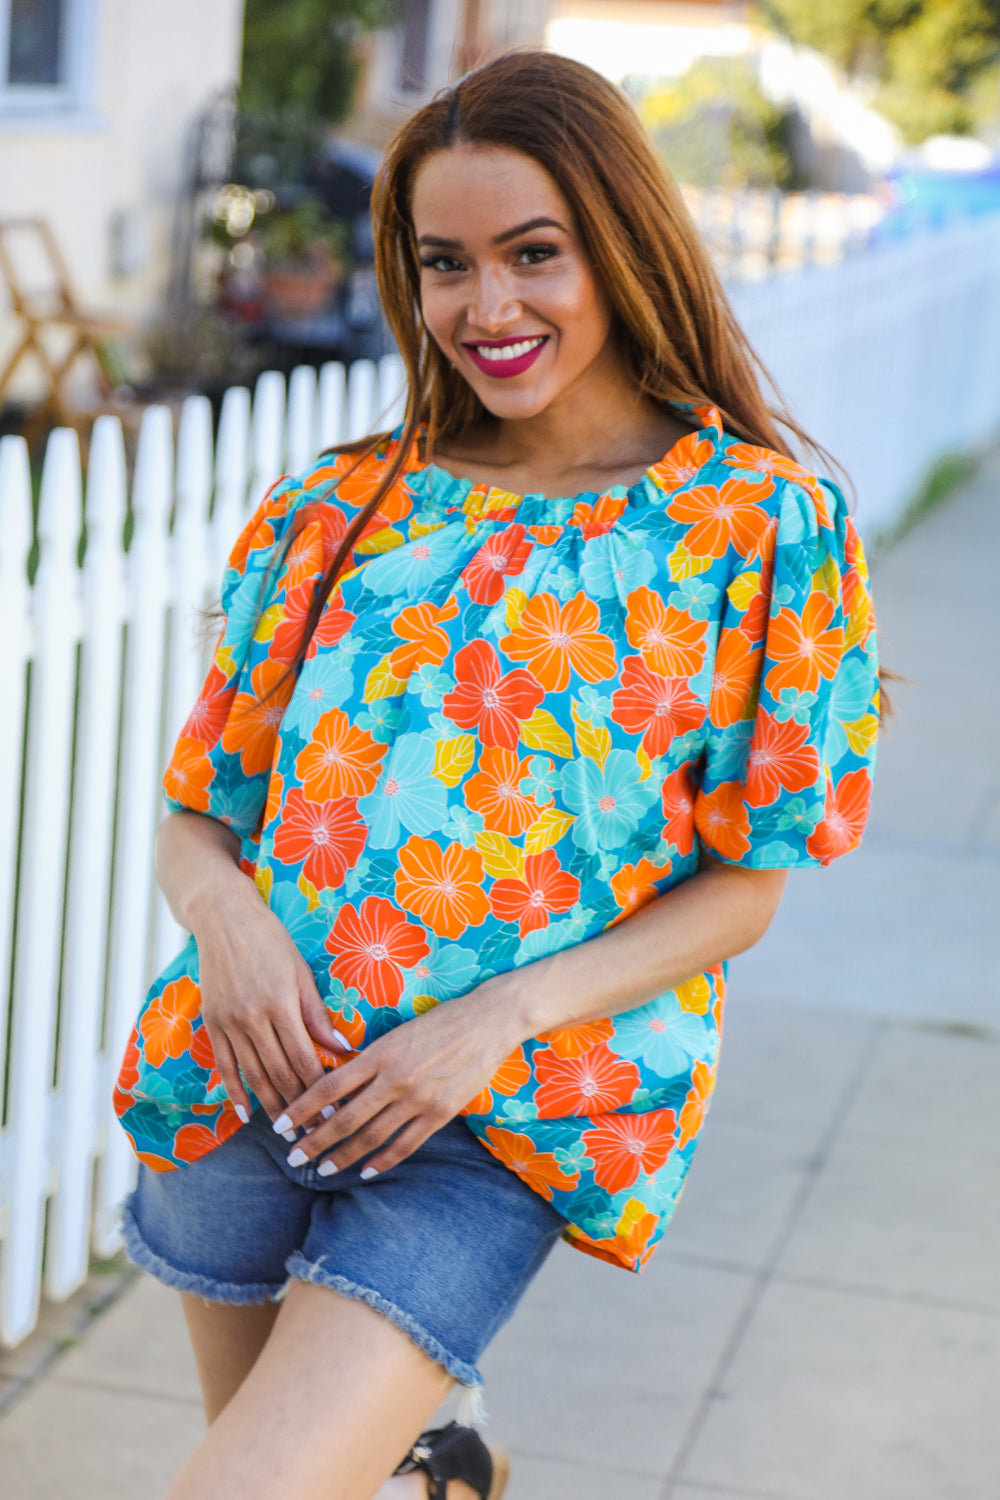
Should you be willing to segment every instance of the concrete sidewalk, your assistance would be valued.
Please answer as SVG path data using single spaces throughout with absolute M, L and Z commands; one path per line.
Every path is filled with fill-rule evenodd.
M 485 1359 L 490 1438 L 509 1446 L 515 1459 L 508 1500 L 986 1500 L 1000 1494 L 1000 980 L 1000 720 L 994 560 L 1000 552 L 1000 454 L 956 500 L 927 519 L 876 570 L 884 660 L 914 681 L 897 692 L 901 717 L 883 743 L 871 829 L 863 851 L 829 870 L 795 876 L 769 937 L 735 965 L 718 1094 L 683 1204 L 645 1274 L 633 1278 L 560 1246 Z M 13 1500 L 155 1500 L 202 1429 L 194 1372 L 173 1294 L 141 1280 L 0 1421 L 0 1489 Z

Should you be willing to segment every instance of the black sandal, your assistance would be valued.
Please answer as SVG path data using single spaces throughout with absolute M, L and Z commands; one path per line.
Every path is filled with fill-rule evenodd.
M 475 1490 L 482 1500 L 500 1500 L 506 1485 L 509 1472 L 509 1462 L 505 1454 L 491 1452 L 476 1430 L 453 1421 L 443 1428 L 423 1432 L 394 1473 L 400 1475 L 421 1470 L 428 1478 L 428 1500 L 448 1500 L 448 1485 L 451 1480 L 460 1480 Z

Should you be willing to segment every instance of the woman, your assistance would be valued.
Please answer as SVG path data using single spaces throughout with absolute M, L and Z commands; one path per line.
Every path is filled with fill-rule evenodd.
M 860 543 L 839 491 L 792 460 L 758 388 L 756 367 L 682 205 L 621 94 L 584 66 L 530 52 L 492 62 L 414 115 L 389 151 L 374 203 L 381 295 L 409 373 L 410 404 L 403 428 L 338 453 L 274 487 L 238 541 L 222 588 L 226 624 L 214 666 L 171 760 L 157 871 L 169 904 L 194 938 L 150 991 L 119 1078 L 118 1109 L 144 1165 L 124 1219 L 130 1254 L 183 1294 L 211 1427 L 170 1492 L 178 1500 L 226 1493 L 299 1499 L 500 1494 L 504 1476 L 469 1429 L 430 1433 L 393 1472 L 452 1382 L 478 1386 L 477 1358 L 559 1236 L 614 1265 L 639 1270 L 671 1215 L 713 1090 L 727 960 L 766 931 L 790 868 L 825 863 L 858 844 L 867 811 L 878 704 L 873 622 Z

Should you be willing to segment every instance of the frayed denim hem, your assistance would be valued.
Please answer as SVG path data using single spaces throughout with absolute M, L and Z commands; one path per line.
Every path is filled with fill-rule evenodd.
M 121 1229 L 125 1252 L 133 1263 L 170 1288 L 189 1293 L 210 1301 L 233 1305 L 259 1304 L 280 1299 L 287 1285 L 286 1281 L 271 1283 L 234 1283 L 218 1281 L 203 1274 L 178 1270 L 154 1252 L 143 1239 L 128 1202 L 121 1209 Z
M 362 1286 L 340 1275 L 323 1271 L 321 1262 L 311 1263 L 300 1251 L 295 1251 L 285 1263 L 291 1279 L 325 1286 L 349 1298 L 362 1301 L 385 1317 L 411 1339 L 424 1353 L 441 1366 L 458 1382 L 468 1388 L 478 1388 L 484 1384 L 483 1377 L 477 1368 L 455 1357 L 409 1314 L 386 1299 L 374 1289 Z

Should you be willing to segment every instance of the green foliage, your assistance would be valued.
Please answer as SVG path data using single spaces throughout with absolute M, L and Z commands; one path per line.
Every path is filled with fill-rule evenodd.
M 873 103 L 900 127 L 906 140 L 915 144 L 939 132 L 968 133 L 1000 113 L 1000 0 L 822 0 L 759 0 L 758 8 L 764 19 L 795 42 L 810 46 L 830 57 L 850 75 L 872 78 L 879 86 Z
M 342 120 L 350 109 L 359 69 L 355 46 L 359 34 L 391 23 L 399 11 L 399 0 L 246 0 L 241 91 L 241 105 L 247 113 L 267 115 L 286 111 L 332 123 Z
M 790 147 L 790 114 L 761 93 L 752 64 L 741 58 L 703 58 L 673 83 L 658 86 L 639 101 L 639 111 L 655 145 L 676 179 L 699 186 L 751 187 L 776 185 L 783 188 L 797 186 Z

